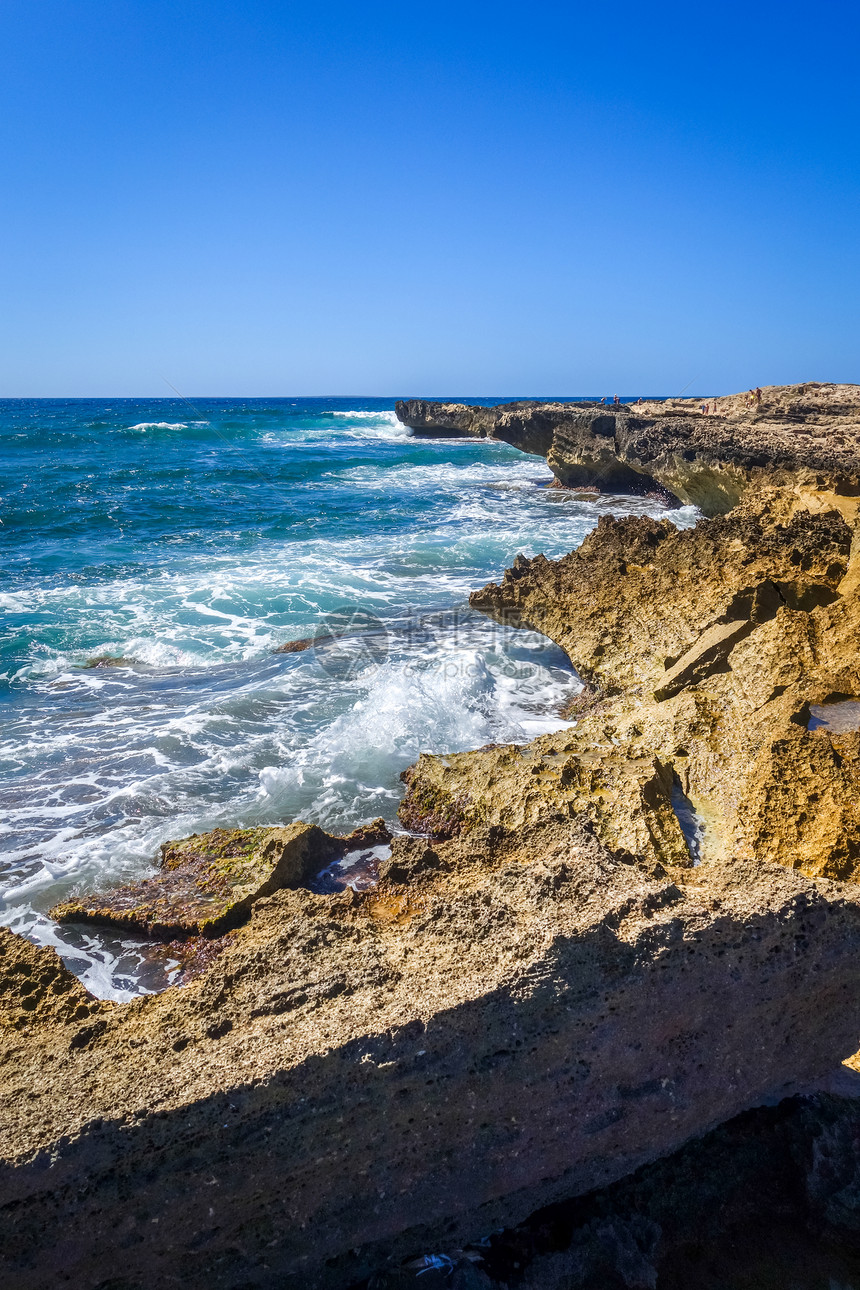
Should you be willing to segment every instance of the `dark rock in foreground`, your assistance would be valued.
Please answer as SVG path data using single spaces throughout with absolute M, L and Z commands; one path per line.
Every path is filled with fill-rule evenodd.
M 745 1113 L 665 1159 L 608 1188 L 537 1211 L 522 1225 L 493 1234 L 476 1246 L 408 1259 L 399 1267 L 381 1271 L 354 1290 L 570 1290 L 728 1290 L 816 1290 L 860 1285 L 860 1226 L 856 1198 L 860 1190 L 860 1104 L 855 1073 L 845 1070 L 831 1090 Z
M 595 471 L 598 450 L 614 462 L 718 510 L 743 493 L 737 512 L 684 533 L 649 519 L 603 522 L 578 552 L 559 561 L 521 559 L 472 603 L 503 620 L 534 624 L 560 642 L 590 684 L 571 727 L 522 745 L 422 758 L 407 772 L 403 819 L 424 838 L 394 838 L 376 889 L 325 894 L 303 885 L 332 855 L 382 839 L 380 821 L 343 840 L 298 823 L 279 830 L 221 831 L 169 845 L 161 874 L 142 884 L 78 901 L 67 913 L 190 938 L 234 926 L 190 984 L 123 1005 L 93 1000 L 53 954 L 0 930 L 0 1284 L 35 1290 L 65 1285 L 130 1290 L 177 1283 L 194 1290 L 335 1290 L 426 1252 L 462 1247 L 545 1208 L 607 1187 L 748 1109 L 814 1088 L 859 1046 L 860 1021 L 860 733 L 848 718 L 860 708 L 860 575 L 852 386 L 764 393 L 782 422 L 726 400 L 694 426 L 687 407 L 619 413 L 611 433 L 562 407 L 546 455 L 560 469 Z M 672 1165 L 658 1188 L 635 1220 L 593 1209 L 593 1231 L 560 1250 L 534 1244 L 521 1286 L 651 1286 L 676 1265 L 659 1264 L 661 1232 L 671 1232 Z M 833 1134 L 810 1127 L 809 1211 L 844 1236 L 860 1214 L 850 1113 Z M 511 411 L 536 445 L 548 411 Z M 461 1290 L 487 1290 L 486 1272 L 458 1267 Z M 791 456 L 785 435 L 789 419 L 809 440 Z M 618 1259 L 589 1264 L 601 1241 Z M 698 810 L 703 834 L 693 843 L 688 818 Z
M 431 858 L 406 846 L 410 883 L 324 897 L 298 887 L 261 899 L 209 969 L 189 985 L 123 1005 L 92 1001 L 51 952 L 0 934 L 2 1127 L 0 1282 L 24 1290 L 117 1283 L 129 1290 L 155 1285 L 293 1290 L 349 1285 L 390 1259 L 477 1239 L 490 1230 L 521 1221 L 536 1208 L 610 1183 L 753 1104 L 778 1099 L 817 1082 L 857 1046 L 860 988 L 860 895 L 855 888 L 807 878 L 779 866 L 717 863 L 661 876 L 604 847 L 575 819 L 560 814 L 537 825 L 434 843 Z

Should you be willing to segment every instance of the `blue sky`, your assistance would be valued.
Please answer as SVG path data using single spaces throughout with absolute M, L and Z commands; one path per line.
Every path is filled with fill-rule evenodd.
M 801 380 L 860 381 L 859 10 L 847 4 L 505 3 L 276 3 L 264 0 L 2 0 L 0 93 L 0 395 L 170 395 L 164 377 L 186 394 L 530 394 L 715 392 Z

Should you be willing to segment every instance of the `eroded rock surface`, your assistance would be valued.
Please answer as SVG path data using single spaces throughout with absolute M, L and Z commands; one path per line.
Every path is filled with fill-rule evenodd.
M 255 902 L 284 886 L 295 886 L 308 879 L 333 852 L 326 835 L 319 829 L 299 822 L 285 827 L 225 830 L 221 829 L 161 845 L 160 875 L 108 891 L 65 901 L 50 912 L 58 922 L 92 922 L 134 929 L 165 940 L 183 934 L 216 937 L 245 920 Z
M 298 887 L 264 898 L 206 973 L 186 987 L 124 1005 L 100 1003 L 78 1016 L 80 985 L 56 966 L 75 1007 L 51 1005 L 23 1012 L 21 990 L 51 955 L 3 933 L 0 943 L 20 967 L 4 979 L 3 1078 L 0 1280 L 20 1288 L 103 1284 L 116 1277 L 125 1289 L 178 1281 L 187 1287 L 308 1287 L 347 1285 L 387 1260 L 518 1222 L 537 1206 L 608 1183 L 754 1103 L 811 1085 L 856 1046 L 860 984 L 860 892 L 771 865 L 736 862 L 660 875 L 599 843 L 582 820 L 557 815 L 531 827 L 477 831 L 423 849 L 406 883 L 385 883 L 373 892 L 322 897 Z
M 103 924 L 132 929 L 164 941 L 178 937 L 218 937 L 247 919 L 255 902 L 279 889 L 303 885 L 324 866 L 348 850 L 389 842 L 391 834 L 380 817 L 343 838 L 333 837 L 315 826 L 297 822 L 287 826 L 221 830 L 161 844 L 158 875 L 104 892 L 80 895 L 53 907 L 50 915 L 59 922 Z
M 829 702 L 860 695 L 860 660 L 857 653 L 860 606 L 852 547 L 854 517 L 844 499 L 816 492 L 806 500 L 794 491 L 770 491 L 750 500 L 729 516 L 703 522 L 684 532 L 648 519 L 603 520 L 578 551 L 558 561 L 519 559 L 501 582 L 473 594 L 471 603 L 502 619 L 535 626 L 560 643 L 600 700 L 591 711 L 586 704 L 572 732 L 539 740 L 532 748 L 566 759 L 568 779 L 597 757 L 601 777 L 611 763 L 626 768 L 658 763 L 674 776 L 704 820 L 703 854 L 771 861 L 836 878 L 856 878 L 860 861 L 858 731 L 809 721 L 811 707 L 824 712 Z M 463 777 L 440 759 L 426 759 L 412 774 L 405 810 L 418 794 L 428 811 L 438 790 L 457 800 L 467 791 Z M 602 789 L 588 808 L 599 833 L 610 841 L 619 814 Z M 464 820 L 496 819 L 501 796 L 473 793 Z M 624 817 L 643 826 L 649 815 L 628 798 Z M 481 755 L 502 762 L 503 752 Z
M 706 400 L 708 412 L 703 414 L 701 400 L 687 399 L 614 406 L 528 402 L 485 407 L 408 400 L 397 403 L 397 417 L 419 433 L 495 437 L 526 451 L 545 455 L 560 485 L 598 488 L 608 492 L 648 492 L 657 487 L 712 516 L 730 511 L 751 487 L 798 482 L 841 489 L 855 497 L 860 489 L 860 386 L 811 383 L 762 389 L 759 403 L 742 394 Z

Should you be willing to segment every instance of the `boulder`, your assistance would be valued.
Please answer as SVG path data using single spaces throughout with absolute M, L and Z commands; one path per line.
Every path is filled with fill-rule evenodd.
M 255 901 L 279 889 L 304 882 L 335 854 L 330 840 L 322 830 L 299 822 L 285 827 L 218 830 L 161 845 L 160 874 L 104 892 L 72 898 L 53 908 L 50 915 L 60 923 L 92 922 L 132 929 L 164 940 L 183 935 L 218 937 L 246 919 Z

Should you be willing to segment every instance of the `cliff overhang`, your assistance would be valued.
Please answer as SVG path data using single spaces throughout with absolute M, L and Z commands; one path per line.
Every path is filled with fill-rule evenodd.
M 396 411 L 401 422 L 420 434 L 496 438 L 528 452 L 545 456 L 560 486 L 623 493 L 665 492 L 666 496 L 695 506 L 708 516 L 728 513 L 750 490 L 766 485 L 814 484 L 852 497 L 860 494 L 860 386 L 808 382 L 793 386 L 764 388 L 758 396 L 736 395 L 705 400 L 673 399 L 612 406 L 590 403 L 547 403 L 528 401 L 486 407 L 414 399 L 397 402 Z

